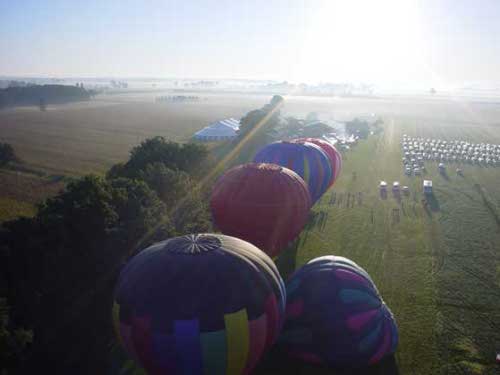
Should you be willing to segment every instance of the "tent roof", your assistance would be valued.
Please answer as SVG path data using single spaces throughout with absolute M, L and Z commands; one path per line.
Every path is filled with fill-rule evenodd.
M 194 134 L 198 137 L 213 136 L 225 136 L 229 137 L 236 136 L 236 132 L 239 128 L 239 122 L 232 118 L 229 119 L 221 120 L 213 123 L 199 131 Z

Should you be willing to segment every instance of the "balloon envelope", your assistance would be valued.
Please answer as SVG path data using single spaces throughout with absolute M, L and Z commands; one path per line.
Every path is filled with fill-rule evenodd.
M 210 203 L 213 220 L 218 228 L 225 234 L 240 238 L 252 243 L 271 256 L 276 256 L 291 241 L 300 233 L 307 219 L 311 203 L 307 187 L 302 179 L 294 172 L 286 168 L 271 164 L 265 164 L 249 163 L 232 168 L 219 178 L 213 188 Z
M 258 152 L 254 158 L 254 162 L 274 163 L 283 166 L 292 170 L 301 176 L 305 181 L 308 186 L 311 197 L 313 203 L 317 201 L 328 188 L 332 175 L 332 168 L 328 156 L 324 153 L 320 147 L 308 142 L 301 143 L 280 141 L 268 145 L 264 147 Z
M 338 177 L 341 171 L 342 165 L 342 158 L 340 152 L 335 148 L 333 144 L 328 141 L 318 138 L 300 138 L 293 141 L 298 143 L 308 142 L 312 143 L 320 147 L 325 153 L 328 157 L 330 161 L 332 168 L 332 177 L 329 183 L 331 187 Z
M 273 262 L 267 255 L 251 244 L 236 238 L 215 234 L 198 234 L 173 238 L 156 244 L 144 250 L 130 260 L 121 272 L 115 292 L 114 321 L 125 351 L 151 374 L 240 374 L 250 372 L 264 353 L 271 347 L 281 328 L 284 314 L 285 295 L 283 282 Z
M 355 263 L 343 257 L 326 256 L 312 260 L 294 273 L 287 284 L 287 306 L 285 326 L 280 341 L 291 355 L 310 362 L 323 363 L 336 367 L 353 367 L 374 364 L 387 355 L 395 352 L 398 341 L 398 331 L 393 315 L 382 299 L 369 275 Z

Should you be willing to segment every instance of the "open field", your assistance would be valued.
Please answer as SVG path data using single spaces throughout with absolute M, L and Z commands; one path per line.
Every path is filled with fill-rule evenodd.
M 314 208 L 311 220 L 298 241 L 298 245 L 287 250 L 277 261 L 284 277 L 312 258 L 327 254 L 343 255 L 354 260 L 371 274 L 386 302 L 394 313 L 400 327 L 400 344 L 394 361 L 388 361 L 372 371 L 379 374 L 498 374 L 500 369 L 495 363 L 495 354 L 500 351 L 500 169 L 462 165 L 464 177 L 456 176 L 453 165 L 449 167 L 447 178 L 438 174 L 436 162 L 426 162 L 427 174 L 421 177 L 406 177 L 402 171 L 400 144 L 402 135 L 481 142 L 500 143 L 500 105 L 492 103 L 467 103 L 440 100 L 380 99 L 337 99 L 288 97 L 282 113 L 302 117 L 314 110 L 321 118 L 342 120 L 375 112 L 384 118 L 384 131 L 365 140 L 345 154 L 344 169 L 338 181 Z M 44 113 L 31 109 L 0 111 L 0 139 L 12 143 L 28 166 L 54 174 L 80 175 L 90 172 L 101 173 L 112 164 L 126 159 L 129 149 L 147 136 L 162 135 L 177 140 L 186 140 L 196 130 L 221 117 L 238 117 L 267 103 L 269 96 L 216 95 L 195 103 L 153 103 L 154 96 L 130 96 L 102 98 L 97 105 L 54 108 Z M 58 191 L 62 183 L 43 184 L 43 179 L 6 172 L 0 172 L 0 215 L 29 214 L 34 202 Z M 288 361 L 279 361 L 271 354 L 255 373 L 264 374 L 308 374 L 333 372 Z M 379 180 L 398 181 L 410 187 L 412 193 L 398 201 L 390 192 L 386 200 L 381 198 L 378 189 Z M 435 198 L 427 207 L 422 204 L 422 181 L 424 177 L 434 181 Z
M 268 97 L 239 99 L 234 97 L 213 99 L 209 98 L 195 103 L 154 103 L 154 96 L 130 97 L 110 97 L 105 96 L 89 103 L 76 103 L 48 108 L 47 112 L 41 112 L 35 108 L 24 108 L 0 111 L 0 139 L 13 145 L 20 157 L 29 167 L 39 169 L 51 174 L 80 175 L 92 172 L 103 173 L 113 164 L 127 159 L 130 149 L 141 141 L 148 137 L 159 135 L 178 141 L 186 141 L 198 130 L 218 119 L 229 117 L 240 117 L 250 110 L 260 107 L 268 101 Z
M 35 175 L 5 170 L 0 170 L 0 222 L 12 219 L 21 216 L 32 216 L 35 212 L 36 204 L 53 195 L 54 195 L 64 187 L 64 182 L 53 179 L 39 177 Z
M 394 312 L 400 328 L 400 344 L 395 358 L 400 374 L 492 374 L 500 372 L 494 356 L 500 349 L 500 223 L 498 218 L 500 207 L 500 169 L 463 165 L 464 177 L 457 176 L 454 171 L 457 166 L 449 166 L 448 177 L 439 176 L 436 163 L 426 162 L 427 174 L 421 177 L 408 177 L 404 175 L 401 163 L 400 141 L 403 133 L 413 136 L 500 142 L 500 128 L 484 127 L 478 125 L 450 127 L 421 124 L 404 118 L 385 116 L 384 133 L 361 142 L 352 152 L 347 153 L 342 176 L 337 183 L 314 208 L 318 223 L 303 231 L 298 248 L 285 253 L 277 262 L 285 275 L 314 257 L 329 254 L 341 255 L 353 259 L 371 274 L 386 302 Z M 386 200 L 380 197 L 378 186 L 380 180 L 392 181 L 397 180 L 411 188 L 411 195 L 398 201 L 390 191 Z M 430 178 L 434 181 L 435 199 L 426 209 L 422 203 L 422 178 Z M 376 369 L 373 373 L 394 373 L 389 370 Z M 301 373 L 310 373 L 310 366 L 306 368 Z
M 166 93 L 154 92 L 98 96 L 94 101 L 52 106 L 45 112 L 40 112 L 38 108 L 28 107 L 0 111 L 0 140 L 12 144 L 27 167 L 41 170 L 49 174 L 80 175 L 92 172 L 102 173 L 113 164 L 125 160 L 131 148 L 147 137 L 161 135 L 176 141 L 186 141 L 195 132 L 215 120 L 228 117 L 239 118 L 249 111 L 260 107 L 269 101 L 271 95 L 248 95 L 224 93 L 200 94 L 201 101 L 187 103 L 154 103 L 155 97 Z M 500 125 L 500 105 L 488 103 L 472 103 L 465 105 L 460 102 L 440 100 L 418 100 L 387 98 L 324 98 L 289 96 L 282 111 L 284 115 L 304 117 L 310 112 L 317 112 L 320 118 L 342 120 L 373 113 L 384 116 L 398 116 L 415 124 L 439 122 L 440 126 L 462 127 L 464 136 L 468 134 L 467 128 L 472 124 L 481 124 L 484 128 L 480 134 L 487 137 L 492 125 Z

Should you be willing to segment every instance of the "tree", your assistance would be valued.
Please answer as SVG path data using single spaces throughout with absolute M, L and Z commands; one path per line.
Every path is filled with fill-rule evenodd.
M 258 124 L 262 125 L 263 130 L 267 131 L 275 127 L 278 123 L 280 119 L 280 113 L 279 109 L 282 104 L 284 100 L 280 95 L 274 95 L 268 104 L 264 105 L 261 109 L 253 110 L 247 113 L 240 121 L 240 125 L 239 136 L 242 137 L 248 133 Z
M 8 314 L 9 325 L 15 329 L 3 330 L 0 323 L 0 343 L 9 356 L 16 347 L 25 352 L 14 354 L 17 359 L 28 358 L 20 373 L 31 373 L 42 370 L 52 373 L 71 374 L 104 373 L 107 366 L 109 350 L 114 339 L 110 317 L 113 289 L 118 272 L 127 258 L 154 242 L 178 235 L 209 230 L 210 222 L 206 204 L 193 177 L 188 173 L 197 167 L 206 154 L 206 147 L 191 144 L 181 145 L 156 136 L 133 148 L 129 162 L 112 166 L 105 179 L 95 176 L 87 176 L 69 183 L 64 191 L 40 205 L 35 217 L 19 219 L 0 225 L 0 283 L 0 297 L 5 296 L 11 308 Z M 26 350 L 24 333 L 32 331 L 34 340 L 30 350 Z M 12 340 L 13 334 L 20 338 L 17 342 Z M 3 343 L 21 343 L 14 347 Z
M 113 174 L 118 174 L 123 177 L 136 178 L 139 176 L 140 172 L 144 170 L 148 164 L 159 162 L 164 164 L 167 168 L 189 172 L 193 172 L 207 156 L 208 151 L 204 145 L 192 143 L 182 144 L 166 140 L 164 137 L 157 136 L 143 141 L 140 145 L 133 148 L 131 152 L 129 161 L 122 167 L 113 167 Z
M 367 138 L 369 134 L 370 130 L 370 126 L 368 122 L 367 121 L 356 118 L 346 123 L 346 130 L 348 133 L 357 135 L 361 138 Z
M 190 177 L 186 172 L 173 170 L 167 167 L 163 163 L 156 162 L 147 165 L 144 170 L 139 172 L 138 178 L 144 181 L 151 189 L 155 191 L 160 199 L 165 203 L 167 207 L 171 207 L 181 200 L 185 194 L 194 188 L 194 184 Z
M 9 320 L 9 306 L 8 306 L 5 298 L 0 298 L 0 372 L 3 374 L 17 372 L 21 373 L 25 358 L 25 354 L 33 339 L 32 332 L 23 328 L 11 327 Z
M 0 143 L 0 165 L 4 165 L 10 162 L 18 160 L 15 154 L 14 149 L 10 144 L 6 143 Z
M 176 234 L 167 215 L 165 206 L 143 181 L 124 179 L 105 180 L 95 176 L 88 176 L 69 184 L 65 191 L 41 205 L 35 218 L 17 220 L 6 224 L 5 242 L 9 249 L 7 282 L 9 302 L 12 306 L 12 319 L 17 325 L 33 329 L 34 334 L 32 372 L 41 368 L 54 373 L 101 373 L 106 367 L 109 346 L 113 338 L 110 320 L 114 282 L 125 259 L 136 251 L 139 243 L 148 245 L 147 236 L 159 229 L 162 236 L 169 237 Z
M 208 231 L 211 227 L 208 211 L 205 201 L 202 197 L 196 184 L 186 172 L 173 170 L 160 163 L 149 164 L 141 173 L 140 178 L 152 189 L 157 193 L 159 197 L 166 205 L 171 215 L 172 223 L 178 233 L 184 234 Z

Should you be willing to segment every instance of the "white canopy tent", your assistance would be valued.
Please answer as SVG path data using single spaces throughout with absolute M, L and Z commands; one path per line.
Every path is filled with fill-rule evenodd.
M 236 137 L 240 125 L 239 121 L 233 118 L 229 118 L 215 122 L 206 127 L 199 131 L 194 134 L 194 139 L 201 141 L 217 141 L 231 139 Z

